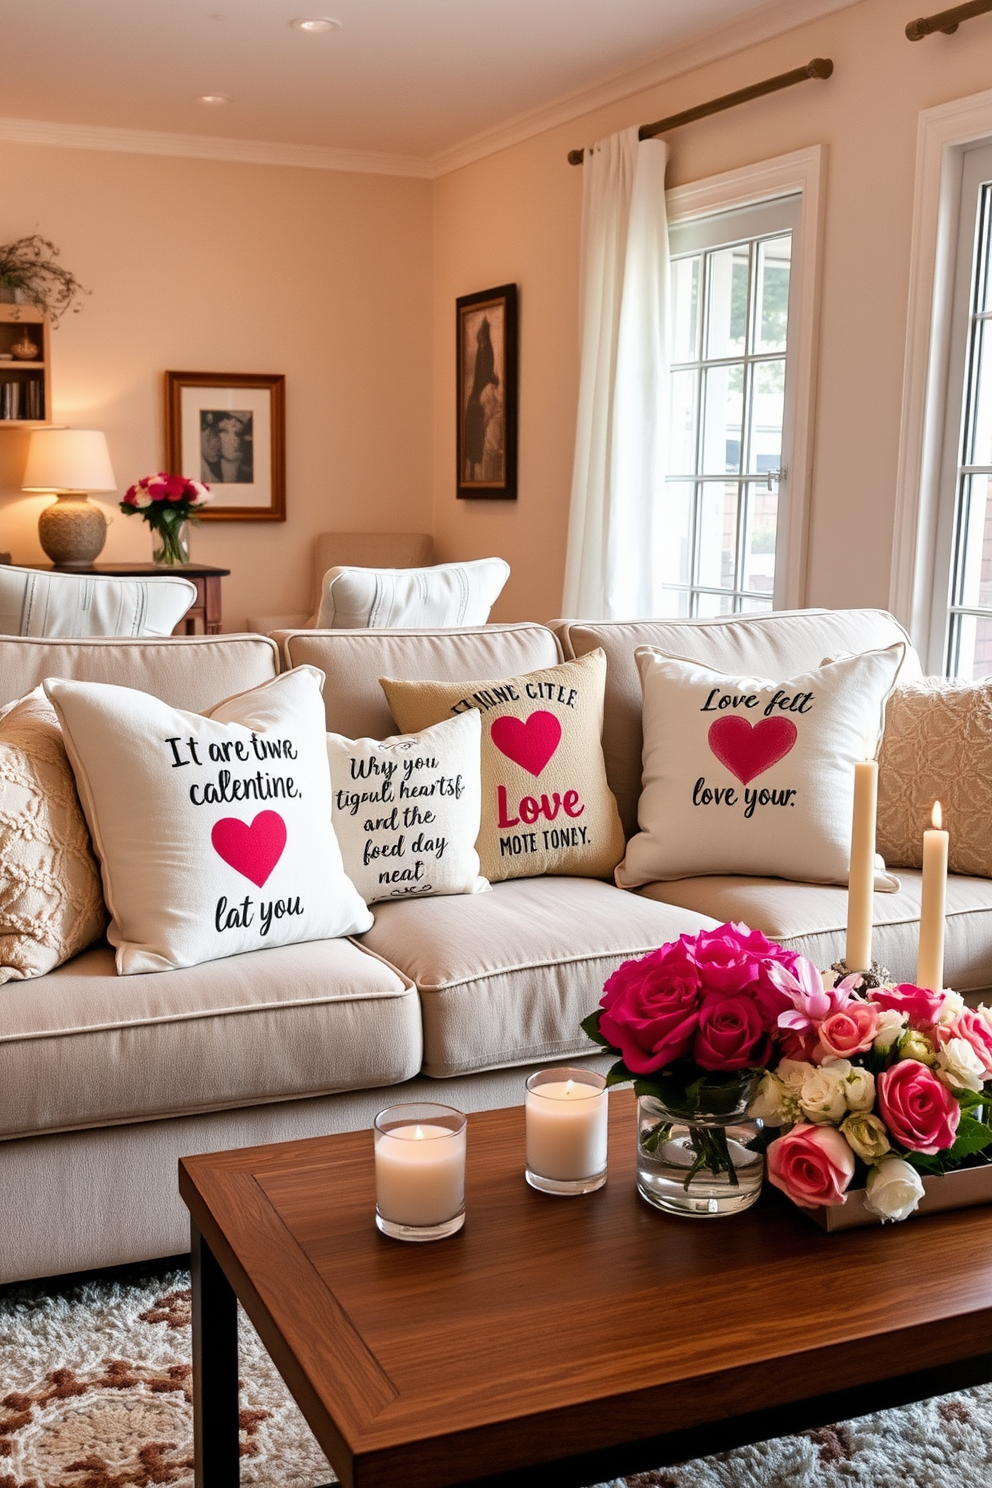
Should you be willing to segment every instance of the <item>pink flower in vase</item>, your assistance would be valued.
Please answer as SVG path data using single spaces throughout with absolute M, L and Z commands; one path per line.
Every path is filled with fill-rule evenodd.
M 634 1074 L 649 1074 L 686 1055 L 697 1028 L 700 997 L 699 975 L 680 939 L 644 956 L 622 963 L 605 983 L 599 1031 L 621 1054 L 626 1067 Z
M 771 1040 L 765 1028 L 759 1007 L 754 998 L 745 991 L 738 994 L 715 992 L 705 995 L 698 1013 L 698 1027 L 692 1046 L 692 1058 L 704 1069 L 714 1071 L 731 1071 L 766 1064 L 771 1052 Z
M 793 1004 L 790 1009 L 781 1013 L 778 1019 L 779 1028 L 800 1033 L 817 1032 L 824 1021 L 847 1006 L 853 995 L 850 988 L 842 984 L 834 988 L 825 988 L 819 971 L 807 958 L 799 957 L 794 971 L 790 972 L 779 966 L 769 969 Z

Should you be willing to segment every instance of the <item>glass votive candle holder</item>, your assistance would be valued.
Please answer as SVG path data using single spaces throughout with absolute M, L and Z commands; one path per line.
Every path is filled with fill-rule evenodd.
M 373 1122 L 376 1189 L 376 1226 L 386 1235 L 401 1240 L 419 1242 L 441 1239 L 456 1233 L 464 1225 L 465 1207 L 466 1116 L 460 1111 L 441 1104 L 421 1103 L 392 1106 L 379 1113 Z
M 543 1192 L 560 1195 L 573 1195 L 591 1192 L 605 1185 L 607 1174 L 608 1097 L 604 1075 L 582 1068 L 561 1068 L 542 1071 L 530 1076 L 526 1083 L 526 1180 L 531 1186 Z

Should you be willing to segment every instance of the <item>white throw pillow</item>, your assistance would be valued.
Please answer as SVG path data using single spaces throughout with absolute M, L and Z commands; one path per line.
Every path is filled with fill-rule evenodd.
M 406 897 L 481 892 L 491 887 L 480 875 L 476 846 L 481 814 L 481 715 L 474 710 L 419 732 L 380 741 L 370 738 L 351 740 L 335 733 L 326 735 L 332 787 L 333 821 L 346 872 L 366 902 Z
M 484 624 L 510 573 L 509 565 L 499 557 L 474 561 L 406 569 L 334 567 L 324 575 L 316 628 L 391 628 L 429 626 L 463 626 Z
M 0 634 L 40 637 L 149 636 L 168 637 L 196 599 L 196 585 L 177 575 L 162 574 L 143 579 L 29 570 L 0 565 Z
M 103 875 L 104 897 L 112 918 L 109 933 L 120 974 L 167 970 L 271 946 L 361 933 L 371 927 L 373 917 L 344 873 L 332 822 L 320 671 L 302 666 L 215 706 L 206 717 L 174 708 L 146 693 L 106 684 L 49 679 L 43 684 L 62 721 L 65 742 Z
M 885 707 L 905 651 L 901 644 L 839 660 L 782 682 L 728 675 L 649 647 L 635 650 L 643 688 L 643 786 L 638 809 L 639 831 L 630 841 L 615 878 L 622 888 L 706 874 L 742 874 L 821 883 L 848 883 L 855 763 L 874 750 L 882 729 Z M 895 888 L 894 879 L 876 887 Z

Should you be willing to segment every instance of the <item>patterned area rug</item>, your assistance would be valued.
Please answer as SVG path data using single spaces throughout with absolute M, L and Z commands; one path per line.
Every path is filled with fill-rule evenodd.
M 27 1286 L 0 1290 L 0 1488 L 193 1488 L 189 1272 L 148 1270 L 48 1287 Z M 992 1488 L 992 1385 L 941 1398 L 613 1482 L 603 1488 L 935 1488 Z M 240 1341 L 242 1483 L 263 1488 L 309 1488 L 332 1481 L 333 1475 L 248 1321 L 242 1315 Z

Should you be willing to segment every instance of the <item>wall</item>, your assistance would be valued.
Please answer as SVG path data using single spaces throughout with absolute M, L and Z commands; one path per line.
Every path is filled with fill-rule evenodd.
M 241 628 L 247 616 L 306 610 L 312 594 L 310 537 L 323 530 L 430 530 L 432 184 L 413 179 L 4 144 L 0 148 L 0 242 L 37 231 L 60 246 L 62 260 L 92 292 L 79 315 L 68 315 L 52 337 L 54 420 L 105 431 L 121 489 L 164 463 L 162 375 L 165 369 L 285 373 L 287 392 L 287 523 L 203 523 L 193 534 L 192 557 L 233 570 L 223 586 L 225 631 Z M 50 498 L 22 498 L 19 488 L 28 437 L 0 429 L 0 546 L 22 562 L 43 561 L 36 533 L 37 514 Z M 100 499 L 114 520 L 102 558 L 109 561 L 150 560 L 151 537 L 144 523 L 118 513 L 113 498 Z
M 434 526 L 441 556 L 500 554 L 511 563 L 514 575 L 493 618 L 547 618 L 560 612 L 577 388 L 577 284 L 582 171 L 566 165 L 566 151 L 628 125 L 656 119 L 826 55 L 836 62 L 832 80 L 807 83 L 681 129 L 670 136 L 669 185 L 682 184 L 820 142 L 829 146 L 807 603 L 834 606 L 887 604 L 903 366 L 917 123 L 919 111 L 988 88 L 992 15 L 970 21 L 955 34 L 909 43 L 903 29 L 913 13 L 903 0 L 865 0 L 854 6 L 547 133 L 445 177 L 436 182 Z M 459 295 L 515 279 L 521 292 L 521 380 L 520 493 L 517 504 L 457 501 L 454 495 L 454 298 Z

